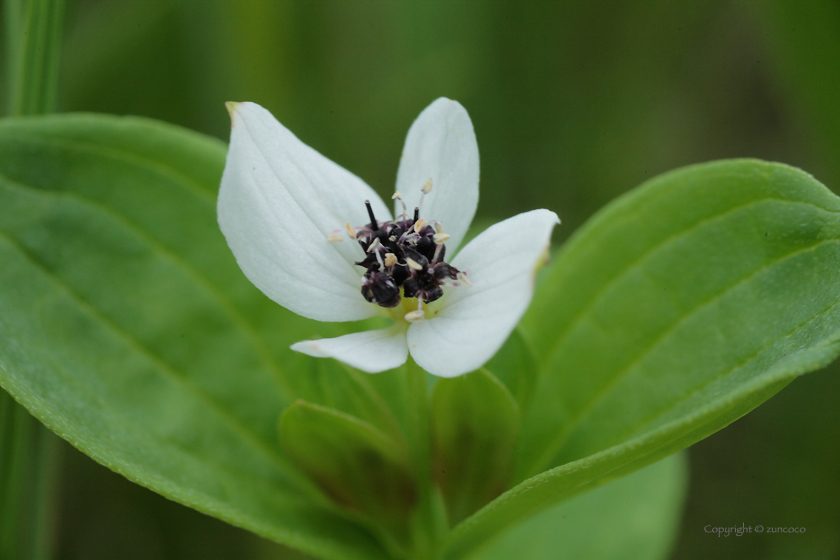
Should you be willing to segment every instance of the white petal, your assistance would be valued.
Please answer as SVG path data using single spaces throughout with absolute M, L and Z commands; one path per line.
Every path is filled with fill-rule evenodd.
M 373 190 L 360 179 L 301 142 L 266 110 L 253 103 L 231 103 L 232 129 L 230 146 L 222 179 L 218 202 L 218 218 L 220 226 L 239 265 L 249 280 L 275 302 L 305 317 L 325 321 L 343 321 L 363 319 L 377 314 L 376 306 L 367 303 L 361 295 L 359 279 L 364 271 L 351 263 L 364 257 L 358 244 L 346 238 L 342 228 L 347 221 L 358 227 L 369 221 L 364 202 L 369 199 L 379 220 L 390 220 L 390 212 Z M 345 238 L 341 243 L 329 242 L 327 238 L 337 228 Z
M 436 220 L 442 223 L 445 230 L 451 237 L 447 245 L 450 255 L 454 253 L 468 229 L 477 208 L 479 189 L 479 161 L 478 148 L 472 124 L 466 110 L 457 102 L 444 98 L 440 98 L 427 107 L 412 124 L 407 136 L 397 177 L 397 190 L 401 192 L 410 214 L 420 200 L 421 188 L 428 179 L 432 178 L 432 191 L 424 197 L 420 215 L 429 220 Z M 397 215 L 401 212 L 401 206 L 397 203 Z
M 555 213 L 547 210 L 534 210 L 516 216 L 490 227 L 469 243 L 455 258 L 452 265 L 463 271 L 468 269 L 468 278 L 473 286 L 446 287 L 440 310 L 434 318 L 411 324 L 408 333 L 409 350 L 416 362 L 428 372 L 443 377 L 453 377 L 478 369 L 495 354 L 510 334 L 529 305 L 533 292 L 536 269 L 548 247 L 552 230 L 559 221 Z
M 333 358 L 346 363 L 351 366 L 369 373 L 377 373 L 398 367 L 406 361 L 408 353 L 405 333 L 407 327 L 403 324 L 395 324 L 390 327 L 384 329 L 355 333 L 335 338 L 298 342 L 290 347 L 294 350 L 314 357 Z

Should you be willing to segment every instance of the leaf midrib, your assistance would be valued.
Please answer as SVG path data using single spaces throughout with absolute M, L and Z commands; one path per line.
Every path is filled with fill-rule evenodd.
M 777 265 L 786 260 L 808 251 L 814 250 L 826 243 L 833 242 L 840 242 L 838 239 L 824 239 L 808 246 L 787 253 L 757 268 L 735 282 L 727 286 L 717 293 L 696 305 L 660 333 L 634 358 L 625 366 L 618 370 L 587 401 L 586 405 L 582 407 L 564 423 L 563 427 L 546 447 L 546 451 L 528 472 L 541 471 L 544 464 L 549 464 L 560 452 L 565 443 L 587 415 L 616 385 L 625 375 L 640 363 L 683 323 L 694 316 L 703 309 L 724 297 L 739 286 L 748 282 L 766 270 Z
M 771 197 L 766 197 L 732 207 L 724 211 L 704 218 L 675 233 L 671 234 L 638 255 L 614 276 L 606 282 L 590 297 L 585 306 L 578 311 L 574 315 L 547 352 L 541 353 L 542 357 L 539 361 L 542 366 L 551 362 L 560 351 L 570 335 L 597 304 L 600 299 L 609 289 L 655 254 L 670 244 L 690 234 L 708 224 L 725 218 L 730 215 L 755 205 L 775 201 L 787 204 L 799 204 L 809 206 L 831 214 L 840 214 L 840 210 L 831 210 L 810 202 Z
M 687 393 L 668 403 L 668 405 L 642 420 L 630 429 L 624 431 L 620 436 L 613 438 L 609 444 L 605 445 L 605 448 L 612 447 L 627 439 L 642 433 L 646 427 L 654 423 L 660 418 L 666 415 L 673 410 L 714 383 L 726 377 L 735 371 L 746 366 L 762 353 L 784 339 L 789 337 L 839 306 L 840 302 L 835 302 L 816 314 L 801 322 L 787 332 L 775 338 L 742 360 L 737 364 L 717 374 L 699 386 L 691 390 Z M 830 240 L 839 242 L 840 240 Z
M 193 194 L 204 204 L 209 203 L 215 207 L 215 196 L 203 188 L 200 183 L 170 166 L 164 164 L 154 159 L 116 148 L 81 140 L 68 141 L 59 140 L 54 137 L 46 138 L 39 132 L 32 133 L 28 131 L 23 133 L 11 126 L 13 133 L 9 136 L 16 135 L 23 138 L 23 142 L 57 147 L 69 151 L 81 151 L 128 163 L 138 167 L 152 169 L 171 179 L 173 183 L 183 186 L 185 191 Z
M 111 331 L 113 335 L 122 340 L 130 347 L 154 365 L 156 370 L 164 374 L 182 386 L 202 402 L 229 426 L 233 432 L 240 434 L 253 448 L 268 459 L 293 481 L 298 482 L 302 480 L 299 474 L 285 462 L 284 458 L 259 437 L 254 434 L 229 411 L 201 388 L 190 381 L 153 352 L 127 333 L 102 313 L 88 300 L 74 290 L 50 269 L 42 263 L 23 246 L 5 232 L 0 231 L 0 237 L 12 246 L 34 266 L 50 279 L 58 288 L 62 290 L 86 312 Z M 303 487 L 310 487 L 308 482 Z
M 63 197 L 73 200 L 83 206 L 88 206 L 106 215 L 121 225 L 139 240 L 149 246 L 154 252 L 158 253 L 196 282 L 219 304 L 233 322 L 240 327 L 245 335 L 253 344 L 261 362 L 273 373 L 273 377 L 279 388 L 284 389 L 282 382 L 282 374 L 276 362 L 271 356 L 271 351 L 264 339 L 236 306 L 216 285 L 197 268 L 149 235 L 126 215 L 72 190 L 49 191 L 15 181 L 0 172 L 0 184 L 23 191 L 30 191 L 46 198 L 59 198 Z

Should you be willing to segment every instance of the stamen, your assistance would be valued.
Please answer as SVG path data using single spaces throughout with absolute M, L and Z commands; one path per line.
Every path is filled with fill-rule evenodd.
M 407 208 L 405 203 L 400 192 L 401 191 L 397 191 L 391 196 L 392 200 L 398 200 L 402 207 L 403 211 L 402 215 L 407 215 Z
M 415 310 L 417 311 L 412 311 L 408 313 L 404 317 L 406 321 L 411 322 L 416 322 L 425 319 L 425 312 L 422 310 Z
M 326 237 L 329 242 L 342 242 L 343 238 L 339 235 L 336 233 L 332 233 Z
M 345 228 L 347 232 L 349 237 L 354 240 L 358 239 L 357 238 L 357 235 L 355 229 L 351 226 L 349 222 L 345 223 Z
M 424 196 L 429 193 L 432 189 L 432 179 L 430 178 L 422 185 L 421 190 L 421 196 L 418 203 L 418 208 L 421 207 L 424 199 Z M 416 216 L 415 219 L 416 221 Z
M 416 311 L 409 312 L 405 315 L 405 319 L 409 322 L 414 322 L 425 319 L 425 313 L 422 308 L 423 301 L 418 296 L 418 307 Z
M 406 206 L 401 193 L 396 191 L 391 199 L 400 201 L 404 211 L 398 218 L 378 223 L 369 199 L 365 204 L 370 223 L 354 228 L 348 221 L 345 225 L 346 234 L 361 246 L 366 257 L 356 264 L 368 270 L 361 279 L 361 293 L 365 300 L 381 307 L 392 308 L 411 298 L 417 298 L 417 309 L 404 314 L 405 320 L 413 322 L 425 319 L 424 303 L 432 303 L 442 297 L 447 286 L 472 285 L 465 274 L 445 262 L 446 252 L 445 243 L 451 239 L 437 220 L 419 217 L 424 196 L 432 191 L 431 179 L 423 184 L 418 205 L 414 209 L 413 221 L 405 212 Z M 342 241 L 341 229 L 327 233 L 327 239 L 332 242 Z
M 365 203 L 369 217 L 371 221 L 371 229 L 376 232 L 379 228 L 378 223 L 373 212 L 372 207 L 369 200 L 366 200 Z

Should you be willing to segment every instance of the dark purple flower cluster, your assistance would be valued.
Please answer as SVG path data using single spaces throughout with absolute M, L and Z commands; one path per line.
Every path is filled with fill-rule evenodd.
M 400 304 L 401 297 L 420 299 L 427 304 L 438 299 L 443 295 L 442 287 L 446 280 L 455 281 L 460 271 L 443 261 L 446 252 L 445 241 L 448 237 L 438 227 L 419 217 L 419 208 L 415 208 L 413 219 L 404 213 L 393 221 L 378 222 L 373 213 L 370 203 L 366 201 L 371 222 L 353 234 L 365 253 L 365 258 L 355 263 L 367 270 L 362 279 L 362 294 L 367 301 L 390 309 Z

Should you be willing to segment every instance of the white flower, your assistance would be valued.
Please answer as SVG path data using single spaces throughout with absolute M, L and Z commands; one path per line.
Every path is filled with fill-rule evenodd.
M 321 321 L 355 321 L 385 314 L 394 324 L 384 329 L 355 333 L 335 338 L 295 343 L 292 349 L 315 357 L 331 357 L 372 374 L 397 367 L 406 361 L 408 353 L 428 372 L 443 377 L 455 377 L 481 367 L 500 348 L 525 311 L 533 295 L 534 273 L 548 246 L 552 229 L 559 221 L 555 213 L 544 209 L 523 213 L 486 229 L 451 259 L 472 221 L 478 202 L 479 158 L 472 122 L 459 103 L 441 97 L 423 111 L 409 130 L 398 172 L 395 198 L 396 221 L 378 195 L 363 181 L 301 142 L 266 110 L 254 103 L 228 103 L 232 119 L 231 141 L 218 199 L 218 219 L 223 233 L 244 274 L 272 300 L 302 316 Z

